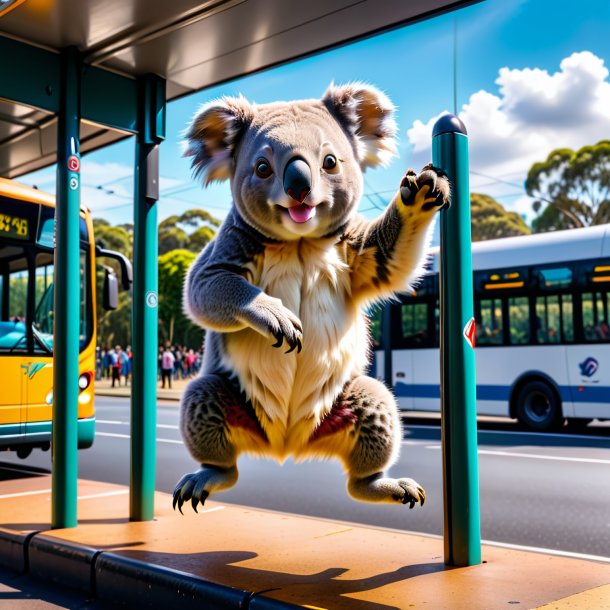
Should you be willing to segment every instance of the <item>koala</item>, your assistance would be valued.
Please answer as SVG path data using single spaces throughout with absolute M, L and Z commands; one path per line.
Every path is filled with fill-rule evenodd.
M 186 446 L 201 468 L 182 477 L 173 494 L 174 510 L 190 500 L 194 510 L 212 494 L 232 487 L 238 479 L 237 458 L 242 452 L 278 459 L 339 458 L 345 467 L 348 493 L 356 500 L 414 505 L 425 501 L 425 490 L 411 478 L 390 478 L 384 473 L 397 458 L 403 434 L 395 396 L 379 380 L 366 376 L 370 339 L 365 311 L 373 304 L 406 289 L 421 276 L 436 211 L 449 204 L 450 186 L 445 173 L 429 164 L 418 174 L 409 169 L 382 216 L 370 222 L 356 213 L 363 193 L 363 170 L 387 162 L 395 152 L 394 107 L 384 93 L 361 82 L 339 86 L 331 85 L 321 99 L 255 105 L 242 98 L 225 97 L 203 107 L 188 128 L 185 153 L 204 183 L 229 179 L 233 204 L 218 233 L 195 260 L 185 279 L 184 304 L 189 317 L 207 330 L 205 355 L 200 375 L 187 386 L 181 402 L 181 431 Z

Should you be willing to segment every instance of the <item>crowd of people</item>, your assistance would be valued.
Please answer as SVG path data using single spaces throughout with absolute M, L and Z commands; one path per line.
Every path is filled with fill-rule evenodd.
M 116 383 L 119 387 L 121 384 L 122 379 L 125 386 L 129 385 L 131 379 L 132 363 L 132 353 L 130 345 L 124 351 L 119 344 L 114 347 L 109 349 L 96 347 L 96 377 L 98 380 L 104 378 L 112 380 L 111 384 L 114 388 Z
M 172 380 L 192 378 L 197 374 L 201 367 L 203 356 L 203 347 L 197 351 L 181 346 L 168 345 L 159 349 L 158 364 L 158 370 L 162 388 L 166 388 L 166 381 L 170 390 L 172 386 Z
M 168 345 L 159 349 L 158 362 L 158 377 L 161 382 L 161 388 L 172 387 L 172 380 L 193 378 L 200 371 L 203 355 L 203 348 L 197 351 L 183 346 Z M 107 349 L 98 347 L 96 351 L 96 379 L 110 379 L 112 387 L 123 385 L 127 386 L 131 383 L 132 361 L 132 351 L 130 346 L 123 350 L 120 345 Z

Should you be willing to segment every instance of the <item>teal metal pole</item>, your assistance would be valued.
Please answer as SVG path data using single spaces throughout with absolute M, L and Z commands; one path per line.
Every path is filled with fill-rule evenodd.
M 140 80 L 139 129 L 136 139 L 135 164 L 134 225 L 134 261 L 132 305 L 132 355 L 131 439 L 130 490 L 130 521 L 152 520 L 154 516 L 154 501 L 156 462 L 156 424 L 158 325 L 158 246 L 157 223 L 158 179 L 158 147 L 163 135 L 165 111 L 164 81 L 152 76 L 146 76 Z
M 475 344 L 475 330 L 473 312 L 473 288 L 471 250 L 471 229 L 467 132 L 462 122 L 454 115 L 445 115 L 438 120 L 433 129 L 432 156 L 434 165 L 446 170 L 452 187 L 451 207 L 441 212 L 440 269 L 440 305 L 441 397 L 444 497 L 445 561 L 446 565 L 463 566 L 477 565 L 481 562 L 480 520 L 476 412 Z
M 52 447 L 52 528 L 76 527 L 77 522 L 78 434 L 77 430 L 80 303 L 80 274 L 79 233 L 80 211 L 80 167 L 79 144 L 81 62 L 77 50 L 71 48 L 61 51 L 60 106 L 58 118 L 57 153 L 56 218 L 56 239 L 54 277 L 54 361 Z

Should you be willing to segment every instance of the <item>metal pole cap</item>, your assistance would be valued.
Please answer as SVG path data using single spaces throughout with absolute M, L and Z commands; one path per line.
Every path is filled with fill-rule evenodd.
M 445 114 L 438 119 L 433 128 L 433 137 L 446 133 L 459 133 L 467 136 L 467 131 L 463 122 L 456 116 L 452 114 Z

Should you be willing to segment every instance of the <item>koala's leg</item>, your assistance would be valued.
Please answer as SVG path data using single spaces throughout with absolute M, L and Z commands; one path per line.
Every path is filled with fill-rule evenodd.
M 384 475 L 384 471 L 394 462 L 398 455 L 402 438 L 401 424 L 395 399 L 382 382 L 369 377 L 361 376 L 356 378 L 347 385 L 335 404 L 339 408 L 353 413 L 355 426 L 352 431 L 355 436 L 353 448 L 349 454 L 342 457 L 348 473 L 347 489 L 351 496 L 361 501 L 409 504 L 411 509 L 418 502 L 423 506 L 425 499 L 425 493 L 422 487 L 412 479 L 408 478 L 393 479 Z
M 239 428 L 241 433 L 265 442 L 266 437 L 251 407 L 225 377 L 218 375 L 203 375 L 189 383 L 183 395 L 181 406 L 181 431 L 186 446 L 191 454 L 202 466 L 198 471 L 184 475 L 175 488 L 173 495 L 173 506 L 178 508 L 182 513 L 182 505 L 190 500 L 193 508 L 197 512 L 198 503 L 203 504 L 211 493 L 231 488 L 237 482 L 238 472 L 236 464 L 238 449 L 232 441 L 232 430 Z

